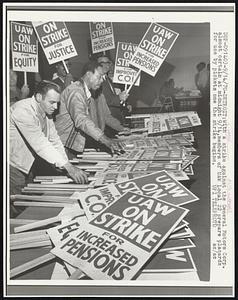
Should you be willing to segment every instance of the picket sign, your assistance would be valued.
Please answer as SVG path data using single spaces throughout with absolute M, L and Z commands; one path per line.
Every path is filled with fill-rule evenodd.
M 75 189 L 86 188 L 90 186 L 86 184 L 85 185 L 83 184 L 54 184 L 54 187 L 58 189 L 62 188 L 62 189 L 66 188 L 71 189 L 69 188 Z M 29 187 L 33 187 L 48 188 L 46 187 L 52 188 L 52 185 L 46 184 L 30 183 L 26 186 Z
M 10 244 L 10 251 L 24 249 L 31 248 L 35 248 L 48 246 L 52 246 L 52 244 L 50 240 L 45 240 L 41 241 L 32 241 L 34 242 L 30 241 L 31 242 L 21 244 L 21 243 Z
M 70 204 L 63 203 L 59 203 L 49 202 L 50 203 L 44 202 L 32 202 L 16 201 L 18 202 L 14 202 L 14 206 L 19 206 L 36 207 L 63 207 L 63 208 L 72 204 L 68 203 Z
M 103 55 L 105 55 L 107 50 L 113 49 L 115 48 L 115 44 L 113 31 L 113 27 L 112 22 L 89 22 L 91 45 L 92 53 L 98 53 L 103 52 Z
M 23 264 L 10 270 L 10 278 L 14 277 L 33 268 L 50 261 L 54 259 L 55 259 L 55 255 L 54 255 L 50 252 L 46 254 L 30 261 Z
M 10 219 L 10 224 L 13 225 L 19 225 L 32 223 L 37 221 L 36 220 L 22 219 Z
M 130 86 L 128 90 L 126 90 L 126 92 L 128 95 L 130 91 L 133 86 L 137 80 L 140 75 L 141 71 L 142 70 L 138 70 L 137 74 L 134 79 L 132 84 Z
M 35 235 L 40 236 L 44 235 L 43 236 L 47 235 L 47 234 L 46 230 L 38 230 L 36 231 L 27 232 L 12 234 L 10 234 L 10 241 L 17 240 L 21 240 L 26 238 L 31 239 L 31 238 L 37 236 Z
M 63 65 L 67 74 L 69 73 L 68 67 L 67 66 L 64 60 L 62 60 Z
M 45 196 L 62 196 L 69 197 L 76 191 L 76 192 L 79 190 L 74 190 L 70 189 L 69 190 L 55 189 L 35 189 L 29 188 L 25 189 L 25 187 L 22 191 L 23 195 L 32 195 L 33 192 L 36 195 L 42 196 L 42 193 Z M 81 189 L 80 192 L 88 190 L 89 189 Z
M 15 22 L 11 22 L 11 43 L 12 63 L 12 67 L 13 71 L 19 71 L 24 73 L 24 85 L 27 85 L 27 72 L 38 72 L 38 43 L 32 26 Z
M 24 71 L 24 85 L 27 85 L 27 72 Z
M 47 22 L 35 21 L 32 24 L 34 28 L 39 41 L 47 59 L 50 65 L 59 62 L 63 62 L 65 65 L 64 60 L 65 60 L 78 55 L 78 54 L 75 48 L 69 32 L 64 22 L 57 22 L 51 21 Z M 67 68 L 66 66 L 66 70 L 68 70 Z
M 13 201 L 20 200 L 29 201 L 52 202 L 56 202 L 60 203 L 60 202 L 68 204 L 72 204 L 77 203 L 77 200 L 69 197 L 55 196 L 46 196 L 26 195 L 19 194 L 15 195 L 11 195 L 10 197 L 10 200 L 15 200 Z
M 30 230 L 36 228 L 42 227 L 53 223 L 61 221 L 63 219 L 69 218 L 70 219 L 76 216 L 80 216 L 84 215 L 84 210 L 80 209 L 78 204 L 76 210 L 76 206 L 75 206 L 71 208 L 64 209 L 55 217 L 53 217 L 28 224 L 14 228 L 14 232 L 16 233 Z
M 176 40 L 179 35 L 178 33 L 163 26 L 159 24 L 155 23 L 151 23 L 140 42 L 133 55 L 129 63 L 131 65 L 139 69 L 139 72 L 143 71 L 150 75 L 154 77 L 158 71 L 171 49 Z M 130 90 L 135 83 L 134 81 L 127 91 L 128 94 Z
M 85 274 L 79 269 L 76 269 L 69 277 L 68 280 L 76 280 L 81 276 Z

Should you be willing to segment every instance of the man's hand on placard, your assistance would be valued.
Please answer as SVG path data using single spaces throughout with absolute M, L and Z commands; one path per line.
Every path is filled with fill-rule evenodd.
M 109 148 L 112 155 L 117 154 L 122 154 L 123 152 L 122 148 L 120 147 L 118 143 L 107 137 L 108 136 L 103 135 L 100 139 L 99 141 Z
M 119 95 L 120 102 L 125 102 L 129 96 L 130 95 L 125 92 L 127 91 L 122 91 Z
M 88 181 L 87 174 L 82 170 L 75 166 L 74 166 L 69 162 L 63 166 L 67 171 L 69 176 L 77 183 L 82 183 L 80 184 L 88 183 Z
M 124 127 L 122 131 L 118 132 L 119 135 L 130 135 L 131 133 L 131 129 L 127 127 Z

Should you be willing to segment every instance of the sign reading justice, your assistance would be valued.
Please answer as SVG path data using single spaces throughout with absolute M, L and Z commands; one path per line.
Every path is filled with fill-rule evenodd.
M 59 61 L 62 61 L 68 59 L 77 55 L 77 53 L 69 33 L 66 26 L 64 22 L 55 22 L 52 21 L 48 22 L 32 22 L 33 25 L 39 40 L 46 56 L 49 64 L 53 64 Z

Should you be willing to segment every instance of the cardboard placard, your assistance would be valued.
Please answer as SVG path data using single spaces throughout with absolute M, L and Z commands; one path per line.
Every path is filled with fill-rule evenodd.
M 11 22 L 11 39 L 12 61 L 12 67 L 14 71 L 34 72 L 38 72 L 38 43 L 34 31 L 33 27 L 31 25 L 27 25 L 14 22 Z
M 178 225 L 188 212 L 188 210 L 169 204 L 163 201 L 129 192 L 125 194 L 99 214 L 87 224 L 83 224 L 76 230 L 71 233 L 70 236 L 56 246 L 51 252 L 65 261 L 81 270 L 93 279 L 100 280 L 128 280 L 132 278 L 145 263 L 169 236 L 176 226 Z
M 187 111 L 185 112 L 176 112 L 157 114 L 152 114 L 148 122 L 148 133 L 152 133 L 182 129 L 201 125 L 201 121 L 196 111 Z
M 60 61 L 62 61 L 78 55 L 71 38 L 67 28 L 64 22 L 56 22 L 51 21 L 47 22 L 32 22 L 34 28 L 43 50 L 50 65 Z
M 161 272 L 176 272 L 195 271 L 197 270 L 192 257 L 191 253 L 189 249 L 180 250 L 182 249 L 178 250 L 170 250 L 166 252 L 161 252 L 157 253 L 145 267 L 142 272 L 146 273 Z
M 89 220 L 91 219 L 112 203 L 122 195 L 129 191 L 136 193 L 141 194 L 152 197 L 156 199 L 160 199 L 172 204 L 179 206 L 198 200 L 198 198 L 190 191 L 165 171 L 163 170 L 147 175 L 119 183 L 115 184 L 110 184 L 106 186 L 80 193 L 80 202 L 85 212 L 86 216 Z
M 116 48 L 115 47 L 114 36 L 113 31 L 113 27 L 111 22 L 90 22 L 89 24 L 91 41 L 92 47 L 92 53 L 97 53 Z
M 129 62 L 131 59 L 138 45 L 136 44 L 129 43 L 123 42 L 118 42 L 117 45 L 117 50 L 115 63 L 114 70 L 113 82 L 115 83 L 124 84 L 129 84 L 129 85 L 133 83 L 138 71 L 139 70 L 135 70 L 130 67 L 129 66 Z M 140 82 L 140 76 L 139 76 L 135 83 L 136 86 L 139 86 Z
M 151 23 L 151 24 L 147 30 L 136 50 L 130 62 L 131 65 L 147 73 L 152 76 L 155 76 L 169 52 L 179 34 L 159 24 L 155 23 Z

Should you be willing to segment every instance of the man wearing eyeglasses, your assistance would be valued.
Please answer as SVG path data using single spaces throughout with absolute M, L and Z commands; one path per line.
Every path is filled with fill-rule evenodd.
M 18 194 L 25 185 L 35 160 L 38 157 L 61 169 L 65 169 L 70 177 L 77 183 L 83 183 L 87 182 L 87 176 L 85 172 L 74 166 L 69 162 L 63 145 L 58 135 L 53 122 L 52 115 L 60 99 L 60 87 L 56 84 L 52 82 L 44 80 L 37 87 L 34 96 L 19 101 L 12 105 L 10 111 L 10 154 L 9 158 L 10 170 L 10 194 Z
M 113 117 L 117 118 L 122 124 L 123 122 L 123 115 L 121 110 L 121 106 L 120 104 L 125 102 L 127 99 L 129 95 L 124 91 L 123 91 L 118 94 L 116 92 L 112 81 L 109 77 L 108 74 L 110 70 L 111 65 L 111 61 L 107 55 L 101 54 L 97 59 L 98 63 L 102 66 L 103 74 L 102 92 L 105 97 L 107 103 Z

